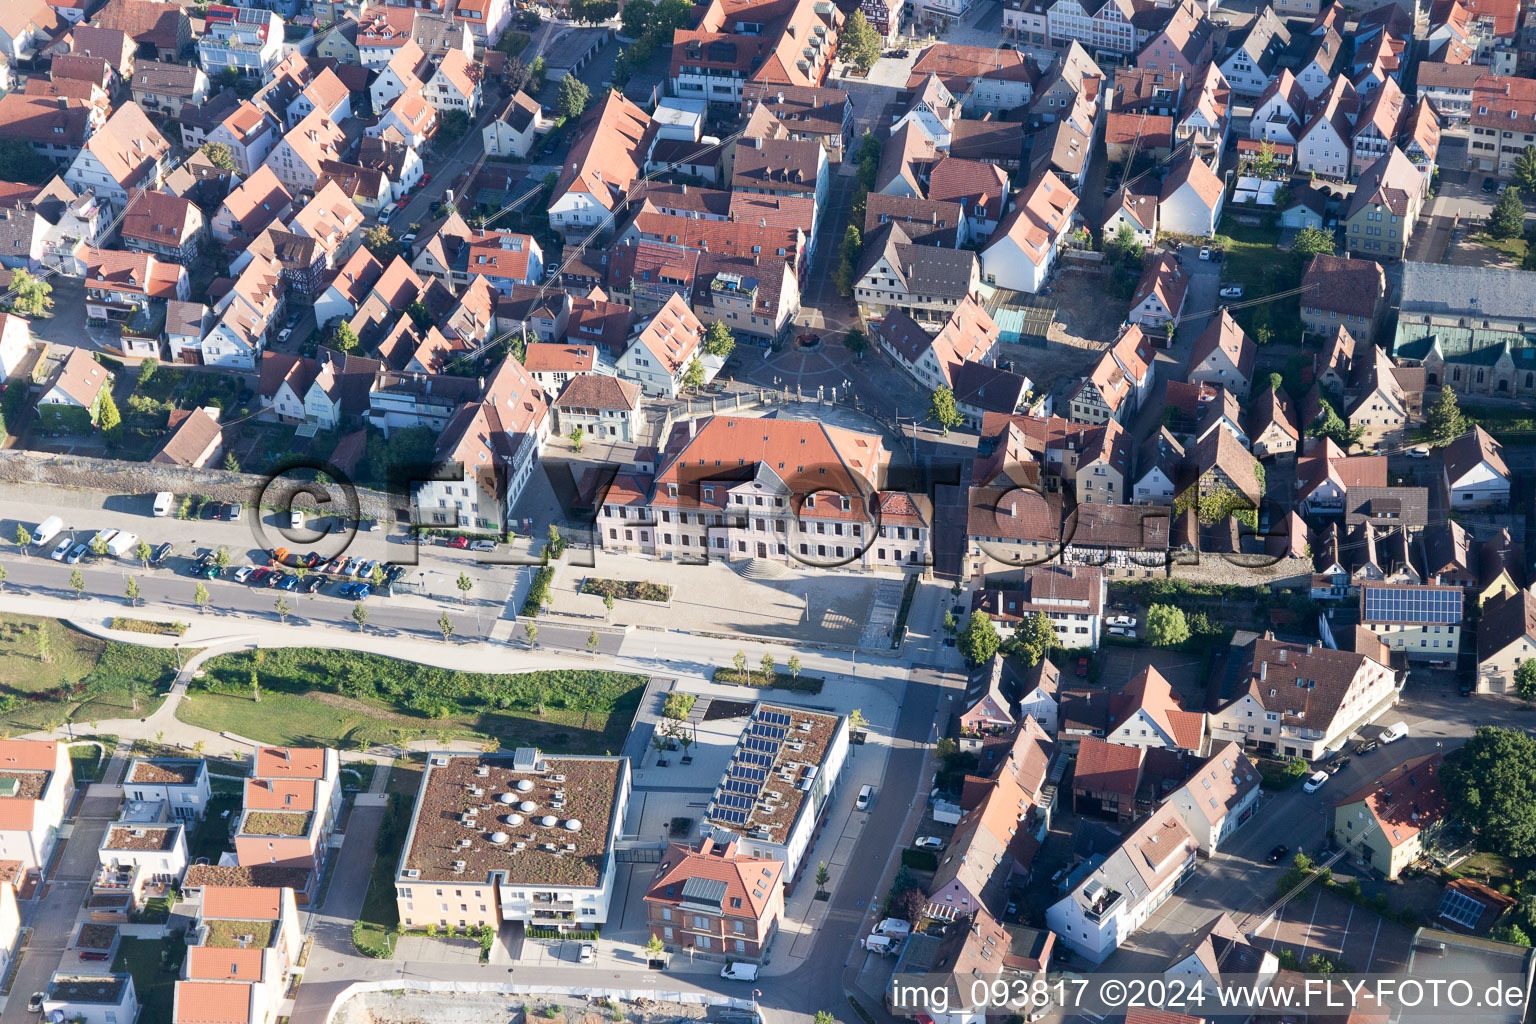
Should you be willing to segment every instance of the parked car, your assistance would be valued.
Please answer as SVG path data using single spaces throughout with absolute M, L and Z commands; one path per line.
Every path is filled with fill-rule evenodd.
M 170 542 L 164 542 L 156 547 L 152 553 L 150 561 L 151 565 L 159 565 L 163 564 L 173 551 L 175 546 Z
M 467 537 L 461 535 L 451 538 L 447 543 L 448 547 L 456 549 L 467 549 L 470 543 Z
M 751 982 L 757 979 L 759 969 L 758 965 L 744 962 L 730 962 L 721 970 L 720 977 L 727 980 L 731 980 Z
M 360 582 L 349 582 L 341 586 L 337 592 L 340 596 L 359 601 L 364 600 L 371 595 L 371 588 L 368 584 Z
M 288 590 L 292 589 L 291 583 L 296 585 L 296 577 L 284 570 L 274 570 L 267 579 L 267 586 Z
M 1334 761 L 1327 769 L 1330 774 L 1336 774 L 1346 768 L 1351 762 L 1351 757 L 1345 756 Z
M 235 571 L 233 578 L 235 582 L 242 583 L 246 583 L 255 572 L 257 567 L 253 565 L 245 565 Z
M 1241 298 L 1243 295 L 1243 287 L 1240 285 L 1230 285 L 1220 289 L 1219 295 L 1224 298 Z
M 475 551 L 488 552 L 496 550 L 497 544 L 495 541 L 484 539 L 471 542 L 469 549 Z
M 1207 246 L 1202 246 L 1199 252 L 1199 259 L 1202 261 L 1209 261 L 1211 258 L 1211 249 Z
M 1128 638 L 1135 638 L 1136 633 L 1134 628 L 1121 626 L 1113 626 L 1108 629 L 1108 633 L 1113 636 Z
M 289 515 L 289 523 L 290 529 L 300 529 L 304 528 L 304 517 L 302 511 L 291 509 Z
M 235 503 L 226 503 L 224 507 L 224 517 L 227 521 L 234 522 L 240 522 L 242 513 L 242 505 Z
M 593 943 L 589 942 L 582 942 L 579 947 L 578 954 L 578 959 L 580 963 L 591 963 L 595 962 L 595 948 Z
M 1078 657 L 1075 670 L 1077 676 L 1084 677 L 1088 676 L 1089 664 L 1089 660 L 1086 656 Z
M 865 784 L 861 788 L 856 799 L 856 809 L 862 811 L 867 811 L 870 807 L 874 797 L 875 791 L 873 787 Z
M 1134 628 L 1138 625 L 1138 621 L 1136 617 L 1128 615 L 1118 615 L 1107 618 L 1107 625 L 1115 627 L 1125 627 Z
M 1304 792 L 1309 793 L 1314 793 L 1319 789 L 1328 781 L 1329 775 L 1326 771 L 1319 770 L 1313 773 L 1303 785 Z
M 105 961 L 109 959 L 109 954 L 103 951 L 95 950 L 83 950 L 78 952 L 80 961 Z
M 50 555 L 51 560 L 62 561 L 73 546 L 74 542 L 72 538 L 65 538 L 59 542 Z
M 1378 743 L 1374 740 L 1368 740 L 1360 743 L 1355 746 L 1353 753 L 1357 756 L 1369 753 L 1373 751 L 1378 747 Z
M 1426 447 L 1413 447 L 1406 449 L 1405 453 L 1408 457 L 1418 459 L 1425 459 L 1429 457 L 1430 453 Z
M 1290 851 L 1289 847 L 1283 843 L 1273 847 L 1266 857 L 1267 862 L 1271 864 L 1276 864 L 1283 860 Z
M 913 844 L 914 848 L 921 849 L 932 850 L 936 851 L 942 849 L 944 844 L 940 837 L 932 836 L 922 836 L 916 838 Z
M 323 585 L 324 581 L 323 577 L 316 575 L 305 578 L 298 586 L 298 591 L 307 594 L 313 594 Z
M 252 586 L 265 586 L 269 577 L 271 577 L 273 570 L 266 568 L 258 568 L 249 575 L 246 581 Z
M 29 997 L 27 1008 L 29 1012 L 38 1013 L 42 1011 L 44 1001 L 46 997 L 44 992 L 35 992 Z
M 1392 743 L 1408 735 L 1409 729 L 1405 722 L 1399 721 L 1385 728 L 1379 738 L 1380 743 L 1384 745 Z
M 174 495 L 170 492 L 160 492 L 155 495 L 151 514 L 155 517 L 168 517 L 173 510 L 174 502 Z
M 72 565 L 80 562 L 83 557 L 87 554 L 89 549 L 87 544 L 83 543 L 79 543 L 72 548 L 65 557 L 65 562 Z
M 1481 187 L 1482 191 L 1486 193 L 1494 193 L 1498 188 L 1496 181 L 1490 178 L 1485 178 Z

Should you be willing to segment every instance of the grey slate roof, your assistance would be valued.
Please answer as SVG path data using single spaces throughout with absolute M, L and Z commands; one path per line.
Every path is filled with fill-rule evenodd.
M 888 258 L 903 289 L 910 295 L 928 296 L 940 300 L 961 300 L 970 292 L 972 271 L 977 258 L 973 252 L 913 244 L 899 224 L 891 223 L 883 226 L 867 246 L 858 277 L 863 278 L 883 254 Z
M 1402 265 L 1401 312 L 1406 317 L 1416 313 L 1466 314 L 1476 316 L 1526 319 L 1536 326 L 1536 273 L 1499 269 L 1406 262 Z

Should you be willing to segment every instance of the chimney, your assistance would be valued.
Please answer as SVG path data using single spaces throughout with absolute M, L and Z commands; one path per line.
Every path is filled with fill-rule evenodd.
M 696 436 L 696 419 L 688 419 L 688 429 L 689 437 L 692 438 Z
M 682 194 L 686 195 L 688 192 L 688 185 L 684 182 L 681 187 Z
M 1261 660 L 1260 665 L 1260 682 L 1265 681 L 1267 677 L 1267 660 Z

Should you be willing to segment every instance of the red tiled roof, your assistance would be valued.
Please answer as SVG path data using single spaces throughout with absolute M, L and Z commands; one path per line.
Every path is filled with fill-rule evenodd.
M 1118 794 L 1133 798 L 1139 785 L 1145 752 L 1143 748 L 1118 745 L 1094 736 L 1085 736 L 1080 738 L 1073 782 L 1073 789 Z

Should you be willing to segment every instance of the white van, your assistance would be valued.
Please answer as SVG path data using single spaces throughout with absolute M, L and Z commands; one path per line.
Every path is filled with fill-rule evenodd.
M 863 945 L 866 950 L 882 955 L 890 955 L 896 951 L 897 940 L 887 935 L 872 934 L 863 939 Z
M 898 918 L 886 918 L 879 923 L 874 931 L 878 934 L 896 938 L 904 938 L 911 933 L 911 922 Z
M 110 553 L 117 558 L 122 558 L 130 556 L 134 553 L 139 543 L 139 538 L 134 534 L 127 532 L 119 532 L 108 542 L 107 547 Z
M 399 202 L 391 202 L 384 207 L 380 212 L 378 216 L 378 220 L 380 224 L 388 224 L 399 208 Z
M 856 800 L 856 809 L 862 811 L 867 811 L 871 805 L 874 795 L 874 787 L 867 785 L 861 787 Z
M 720 977 L 724 979 L 749 982 L 755 981 L 758 976 L 758 965 L 744 962 L 732 962 L 722 969 Z
M 1407 736 L 1409 731 L 1408 727 L 1404 722 L 1400 721 L 1387 727 L 1379 737 L 1379 742 L 1384 745 L 1389 744 Z
M 153 517 L 168 517 L 172 512 L 174 505 L 174 495 L 170 492 L 158 492 L 154 499 L 152 513 Z
M 36 526 L 32 532 L 33 544 L 41 547 L 56 537 L 64 528 L 63 520 L 55 515 L 47 518 Z

